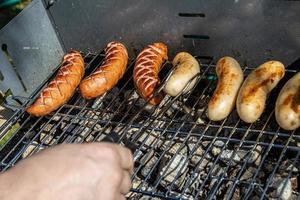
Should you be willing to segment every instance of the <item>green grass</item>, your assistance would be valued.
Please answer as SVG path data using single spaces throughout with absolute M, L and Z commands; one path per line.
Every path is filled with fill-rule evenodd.
M 15 132 L 20 126 L 17 122 L 16 124 L 14 124 L 11 128 L 0 140 L 0 150 L 12 136 Z
M 24 9 L 32 0 L 22 0 L 21 2 L 17 4 L 10 8 L 13 9 L 11 10 L 18 12 Z

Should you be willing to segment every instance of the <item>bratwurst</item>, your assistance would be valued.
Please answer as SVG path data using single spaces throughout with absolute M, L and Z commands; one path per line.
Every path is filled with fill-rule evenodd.
M 257 68 L 251 72 L 244 82 L 239 92 L 236 104 L 238 114 L 242 120 L 248 123 L 252 123 L 256 121 L 261 115 L 265 107 L 265 103 L 267 98 L 267 96 L 283 77 L 285 73 L 285 67 L 281 62 L 277 61 L 268 61 Z
M 192 89 L 195 85 L 196 83 L 196 79 L 195 79 L 191 81 L 199 72 L 200 74 L 200 66 L 198 62 L 193 56 L 186 52 L 179 52 L 175 57 L 172 62 L 172 64 L 175 68 L 174 70 L 166 82 L 165 86 L 164 87 L 164 92 L 170 95 L 171 96 L 176 96 L 181 92 L 185 93 Z M 184 92 L 183 90 L 189 82 L 190 80 L 191 82 L 187 88 L 186 88 Z
M 228 116 L 235 106 L 237 95 L 244 78 L 243 76 L 243 72 L 238 62 L 234 58 L 230 57 L 223 57 L 217 62 L 216 69 L 216 73 L 218 77 L 218 83 L 213 95 L 209 102 L 208 107 L 208 119 L 215 121 L 219 121 L 224 119 Z
M 277 99 L 276 103 L 275 112 L 276 120 L 280 126 L 281 127 L 286 130 L 294 130 L 300 127 L 300 72 L 299 72 L 291 78 L 284 86 L 281 91 Z

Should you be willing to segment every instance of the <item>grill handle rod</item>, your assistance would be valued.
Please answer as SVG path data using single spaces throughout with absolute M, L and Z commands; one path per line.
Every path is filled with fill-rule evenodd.
M 135 152 L 138 148 L 138 146 L 134 143 L 129 140 L 125 137 L 120 141 L 120 135 L 113 131 L 112 132 L 104 137 L 101 141 L 104 142 L 116 143 L 120 143 L 124 144 L 124 146 L 128 148 L 132 153 L 133 155 Z

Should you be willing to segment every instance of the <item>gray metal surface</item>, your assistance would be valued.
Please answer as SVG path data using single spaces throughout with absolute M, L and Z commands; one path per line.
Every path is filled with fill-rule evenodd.
M 4 76 L 4 80 L 0 82 L 0 90 L 4 91 L 10 88 L 14 95 L 29 96 L 33 91 L 52 71 L 60 61 L 61 57 L 63 54 L 63 50 L 60 44 L 41 0 L 34 0 L 31 4 L 8 24 L 0 30 L 0 46 L 6 43 L 8 52 L 12 58 L 14 66 L 16 67 L 16 71 L 14 71 L 4 52 L 0 50 L 0 70 Z M 27 90 L 25 91 L 16 75 L 17 71 L 20 75 Z
M 90 50 L 97 51 L 105 46 L 110 40 L 119 40 L 125 42 L 131 53 L 140 49 L 145 45 L 154 41 L 162 41 L 168 44 L 172 56 L 179 51 L 185 50 L 198 55 L 212 55 L 217 58 L 226 55 L 234 56 L 243 64 L 247 64 L 254 67 L 268 59 L 278 59 L 288 65 L 299 57 L 300 47 L 300 1 L 244 0 L 229 0 L 225 1 L 217 0 L 206 1 L 202 0 L 191 0 L 187 1 L 175 0 L 126 0 L 122 1 L 116 0 L 57 0 L 49 10 L 52 15 L 58 31 L 66 48 L 74 48 L 86 51 Z M 178 13 L 205 13 L 205 18 L 201 14 L 195 17 L 181 17 Z M 184 38 L 183 35 L 195 35 L 199 38 Z M 207 35 L 210 39 L 201 39 L 200 35 Z
M 18 93 L 25 91 L 24 90 L 17 76 L 7 58 L 5 54 L 0 50 L 0 72 L 1 74 L 3 79 L 1 80 L 0 81 L 0 91 L 6 92 L 9 88 L 10 89 L 15 92 L 19 92 Z

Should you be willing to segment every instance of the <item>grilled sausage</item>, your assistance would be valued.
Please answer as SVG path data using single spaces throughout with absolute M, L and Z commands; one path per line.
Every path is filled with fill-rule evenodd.
M 158 74 L 164 61 L 167 60 L 167 46 L 162 43 L 156 43 L 149 45 L 144 49 L 140 53 L 137 58 L 134 68 L 134 82 L 138 92 L 147 102 L 149 99 L 149 103 L 153 105 L 157 105 L 161 100 L 161 95 L 155 96 L 157 97 L 152 97 L 155 89 L 156 89 L 160 82 Z
M 65 103 L 70 99 L 74 92 L 76 88 L 79 84 L 84 74 L 84 61 L 80 53 L 76 51 L 72 51 L 63 57 L 62 65 L 54 79 L 53 79 L 41 93 L 39 97 L 31 106 L 26 109 L 27 112 L 35 116 L 43 116 L 48 114 L 55 110 Z
M 198 62 L 193 56 L 188 53 L 184 52 L 179 52 L 175 57 L 172 62 L 172 63 L 175 68 L 175 69 L 166 82 L 165 86 L 164 87 L 164 92 L 170 95 L 171 96 L 176 96 L 181 92 L 185 93 L 192 89 L 196 83 L 196 79 L 191 82 L 187 88 L 183 91 L 184 87 L 189 83 L 189 81 L 199 73 L 200 73 L 200 67 Z
M 244 82 L 239 92 L 236 104 L 237 108 L 237 112 L 242 120 L 248 123 L 252 123 L 256 121 L 261 115 L 264 109 L 266 100 L 268 94 L 278 83 L 283 77 L 285 73 L 284 65 L 280 62 L 276 61 L 269 61 L 257 67 L 258 68 L 251 72 Z
M 217 62 L 216 69 L 216 73 L 218 77 L 218 84 L 214 93 L 208 104 L 208 117 L 210 120 L 217 121 L 225 119 L 230 113 L 233 109 L 235 105 L 236 100 L 239 89 L 243 81 L 243 72 L 238 62 L 234 58 L 228 57 L 223 57 Z
M 123 76 L 125 72 L 128 61 L 128 54 L 126 49 L 124 45 L 118 42 L 110 42 L 105 49 L 105 57 L 100 67 L 97 68 L 95 72 L 88 76 L 82 81 L 80 85 L 80 89 L 81 93 L 84 98 L 89 99 L 95 98 L 103 94 L 115 86 L 117 83 Z
M 289 130 L 294 130 L 300 127 L 300 72 L 299 72 L 291 78 L 284 86 L 281 91 L 277 99 L 276 103 L 275 112 L 276 120 L 280 126 L 284 129 Z

